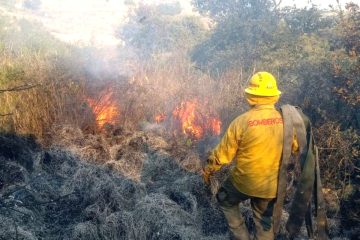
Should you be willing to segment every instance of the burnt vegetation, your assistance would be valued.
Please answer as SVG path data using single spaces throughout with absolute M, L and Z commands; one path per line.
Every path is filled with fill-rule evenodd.
M 312 121 L 316 142 L 320 150 L 320 162 L 331 237 L 338 239 L 356 239 L 360 233 L 360 55 L 360 7 L 350 2 L 344 9 L 336 6 L 326 12 L 314 6 L 302 9 L 278 7 L 275 1 L 262 0 L 218 1 L 193 0 L 193 4 L 200 15 L 182 16 L 180 4 L 141 5 L 131 13 L 126 23 L 119 27 L 117 35 L 126 45 L 117 48 L 116 60 L 103 60 L 101 51 L 91 47 L 78 47 L 61 42 L 36 23 L 3 15 L 0 19 L 0 239 L 229 239 L 229 234 L 225 220 L 212 196 L 226 172 L 220 172 L 208 190 L 199 175 L 208 150 L 217 142 L 219 121 L 222 133 L 234 117 L 248 109 L 243 97 L 243 90 L 253 72 L 260 70 L 272 72 L 277 77 L 282 95 L 279 104 L 289 103 L 300 106 Z M 40 1 L 24 1 L 27 11 L 36 11 L 41 6 Z M 246 216 L 252 215 L 250 208 L 246 206 L 242 209 Z M 4 1 L 4 8 L 11 8 L 13 1 Z M 292 200 L 290 186 L 287 202 Z M 283 226 L 279 239 L 285 236 Z M 247 225 L 253 224 L 247 217 Z

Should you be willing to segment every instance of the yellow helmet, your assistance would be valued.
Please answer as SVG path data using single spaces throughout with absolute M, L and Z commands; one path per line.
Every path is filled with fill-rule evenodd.
M 246 93 L 258 96 L 277 96 L 281 94 L 277 87 L 277 83 L 275 77 L 271 74 L 267 72 L 256 72 L 252 77 L 250 81 L 249 85 L 245 90 Z

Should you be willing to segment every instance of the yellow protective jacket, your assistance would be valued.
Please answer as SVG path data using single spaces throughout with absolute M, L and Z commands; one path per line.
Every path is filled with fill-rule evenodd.
M 250 110 L 236 118 L 230 125 L 223 137 L 221 141 L 210 154 L 207 167 L 210 172 L 219 170 L 222 165 L 230 163 L 235 157 L 237 165 L 232 169 L 230 178 L 235 187 L 241 192 L 250 196 L 262 198 L 275 198 L 277 193 L 278 175 L 283 143 L 283 122 L 281 114 L 275 108 L 273 104 L 254 105 Z

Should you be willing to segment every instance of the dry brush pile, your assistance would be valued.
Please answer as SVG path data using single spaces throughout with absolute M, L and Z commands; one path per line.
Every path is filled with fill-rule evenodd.
M 32 140 L 9 135 L 1 137 L 1 210 L 0 239 L 165 239 L 227 239 L 227 230 L 224 220 L 219 210 L 211 201 L 199 175 L 187 171 L 185 163 L 182 167 L 166 153 L 166 149 L 156 144 L 167 144 L 163 141 L 141 133 L 128 136 L 124 135 L 112 138 L 120 144 L 124 144 L 124 149 L 119 150 L 116 158 L 104 165 L 88 163 L 77 158 L 86 151 L 95 160 L 100 159 L 87 148 L 96 147 L 97 139 L 87 139 L 92 142 L 86 146 L 79 144 L 77 150 L 82 150 L 77 154 L 55 148 L 43 151 Z M 126 164 L 122 167 L 121 162 L 126 160 L 129 164 L 134 163 L 132 174 Z M 121 154 L 121 150 L 126 152 Z

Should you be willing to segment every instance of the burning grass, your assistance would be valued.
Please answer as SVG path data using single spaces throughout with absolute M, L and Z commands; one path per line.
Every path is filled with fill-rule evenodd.
M 207 108 L 208 107 L 206 103 L 202 104 L 196 99 L 193 100 L 183 101 L 180 105 L 173 110 L 172 114 L 176 122 L 178 123 L 173 125 L 178 125 L 184 135 L 194 139 L 199 140 L 204 137 L 204 135 L 208 134 L 213 135 L 219 135 L 221 131 L 221 120 L 217 117 L 211 117 L 211 115 L 204 112 L 209 111 Z
M 235 76 L 225 78 L 218 81 L 196 69 L 185 59 L 179 58 L 171 59 L 165 65 L 149 63 L 127 78 L 115 77 L 105 74 L 100 77 L 88 73 L 86 62 L 82 57 L 68 59 L 68 55 L 54 59 L 44 56 L 39 56 L 32 61 L 28 60 L 34 56 L 24 56 L 15 58 L 7 58 L 2 67 L 10 65 L 15 69 L 5 70 L 15 74 L 7 74 L 15 77 L 0 85 L 4 89 L 19 85 L 31 83 L 34 87 L 27 91 L 6 92 L 0 95 L 0 99 L 3 103 L 0 111 L 9 115 L 0 118 L 1 125 L 3 129 L 23 134 L 33 134 L 46 145 L 51 140 L 53 129 L 69 124 L 89 132 L 101 131 L 117 124 L 126 129 L 139 130 L 140 125 L 145 122 L 158 124 L 177 135 L 183 135 L 193 140 L 199 140 L 208 135 L 220 135 L 222 122 L 226 124 L 231 120 L 227 114 L 220 114 L 241 97 L 233 93 L 234 89 L 240 90 L 239 83 L 235 86 Z
M 119 104 L 116 101 L 114 96 L 114 92 L 110 89 L 106 89 L 104 90 L 98 94 L 99 96 L 97 99 L 87 98 L 86 99 L 92 110 L 92 111 L 95 115 L 95 120 L 97 124 L 97 126 L 101 129 L 103 128 L 105 124 L 113 124 L 113 125 L 117 124 L 119 120 L 120 110 Z

